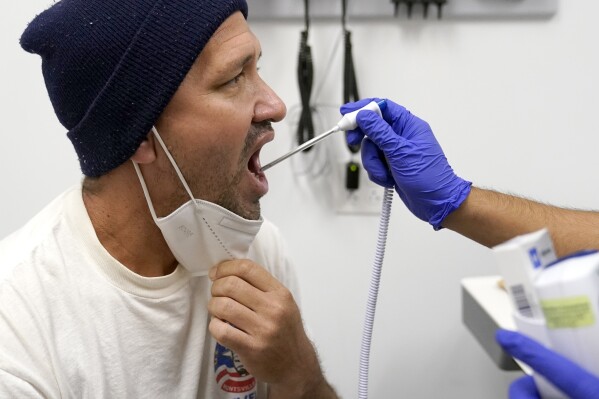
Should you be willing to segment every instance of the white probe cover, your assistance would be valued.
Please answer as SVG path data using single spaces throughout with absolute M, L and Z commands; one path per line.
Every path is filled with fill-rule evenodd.
M 357 124 L 356 119 L 359 112 L 363 110 L 369 110 L 375 112 L 382 117 L 381 111 L 378 105 L 374 100 L 365 106 L 355 111 L 345 114 L 337 124 L 337 126 L 341 130 L 345 131 L 352 130 L 357 128 Z

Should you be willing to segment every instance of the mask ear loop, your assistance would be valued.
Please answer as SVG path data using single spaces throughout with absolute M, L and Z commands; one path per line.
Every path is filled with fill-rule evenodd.
M 199 208 L 199 206 L 195 200 L 192 193 L 174 159 L 168 150 L 157 129 L 153 125 L 152 131 L 157 139 L 175 170 L 178 176 L 186 191 L 190 197 L 196 207 Z M 141 186 L 150 211 L 153 218 L 156 223 L 158 220 L 146 183 L 138 164 L 134 161 L 132 161 L 135 170 L 137 174 L 140 181 Z
M 141 186 L 144 193 L 144 196 L 147 202 L 149 209 L 154 220 L 157 223 L 158 219 L 153 206 L 144 178 L 137 163 L 136 162 L 132 160 L 133 165 L 136 172 L 140 181 Z
M 163 149 L 168 158 L 175 170 L 179 178 L 190 198 L 194 202 L 197 208 L 197 204 L 193 195 L 186 181 L 176 163 L 174 159 L 168 150 L 160 135 L 155 127 L 153 125 L 152 131 Z

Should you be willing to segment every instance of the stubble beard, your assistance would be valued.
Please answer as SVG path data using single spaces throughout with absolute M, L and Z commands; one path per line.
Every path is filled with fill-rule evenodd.
M 230 183 L 225 189 L 219 197 L 216 203 L 225 208 L 248 220 L 257 220 L 261 217 L 260 197 L 256 198 L 249 204 L 244 205 L 242 200 L 238 191 L 239 185 L 247 172 L 247 164 L 250 154 L 256 142 L 267 132 L 272 131 L 271 121 L 264 121 L 250 126 L 239 161 L 237 171 Z
M 219 174 L 216 168 L 212 170 L 212 177 L 207 181 L 206 175 L 197 172 L 197 170 L 182 170 L 183 175 L 187 179 L 193 194 L 199 199 L 214 198 L 214 193 L 218 193 L 215 200 L 208 200 L 248 220 L 257 220 L 261 217 L 260 197 L 254 199 L 249 203 L 245 202 L 239 190 L 241 181 L 246 177 L 247 171 L 247 164 L 250 154 L 257 140 L 261 138 L 263 134 L 272 130 L 271 121 L 265 121 L 251 125 L 246 136 L 244 147 L 241 152 L 236 170 L 233 174 L 227 176 Z M 227 154 L 221 154 L 219 159 L 212 159 L 212 165 L 224 165 L 228 164 Z M 188 198 L 183 192 L 181 194 Z

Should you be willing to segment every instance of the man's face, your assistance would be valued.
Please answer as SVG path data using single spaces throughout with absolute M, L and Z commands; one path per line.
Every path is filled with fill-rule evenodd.
M 279 121 L 286 115 L 286 108 L 280 99 L 262 80 L 258 74 L 257 63 L 261 53 L 260 44 L 249 28 L 241 13 L 237 12 L 227 19 L 210 39 L 156 124 L 157 128 L 187 181 L 194 196 L 220 205 L 248 219 L 257 219 L 260 215 L 259 199 L 268 192 L 268 184 L 264 174 L 259 172 L 259 152 L 263 145 L 274 138 L 274 132 L 270 125 L 271 121 Z M 179 180 L 163 153 L 159 153 L 160 167 L 165 179 Z M 167 207 L 170 212 L 190 199 L 179 182 L 180 189 Z

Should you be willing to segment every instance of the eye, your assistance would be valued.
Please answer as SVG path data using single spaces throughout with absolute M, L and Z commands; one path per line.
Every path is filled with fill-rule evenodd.
M 245 76 L 245 73 L 243 71 L 240 73 L 232 79 L 224 84 L 224 86 L 226 86 L 235 85 L 239 83 L 241 79 Z

